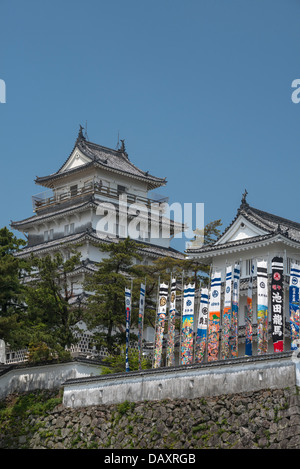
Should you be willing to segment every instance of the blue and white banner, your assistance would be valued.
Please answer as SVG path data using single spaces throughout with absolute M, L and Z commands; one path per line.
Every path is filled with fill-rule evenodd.
M 220 325 L 221 303 L 221 272 L 213 272 L 211 280 L 211 284 L 209 306 L 208 329 L 208 361 L 214 361 L 218 359 L 219 349 L 219 335 Z
M 206 348 L 207 337 L 208 319 L 208 288 L 202 288 L 200 292 L 201 293 L 200 302 L 197 330 L 196 342 L 195 351 L 195 363 L 199 363 L 203 362 L 205 354 Z
M 143 329 L 144 319 L 145 299 L 145 285 L 141 283 L 140 292 L 139 308 L 138 329 L 138 340 L 139 360 L 139 368 L 141 371 L 142 367 L 142 362 L 143 342 Z
M 126 324 L 126 351 L 125 355 L 126 365 L 126 372 L 130 371 L 129 362 L 129 348 L 130 332 L 131 312 L 131 289 L 125 288 L 125 304 Z
M 238 321 L 239 299 L 240 273 L 240 264 L 235 264 L 233 275 L 233 280 L 232 303 L 232 307 L 231 330 L 231 357 L 238 357 Z
M 226 269 L 225 292 L 224 295 L 224 305 L 222 323 L 221 349 L 221 359 L 226 359 L 230 358 L 230 346 L 229 342 L 231 327 L 232 298 L 232 266 L 228 266 Z
M 292 263 L 291 266 L 290 273 L 289 296 L 290 321 L 291 337 L 291 350 L 297 350 L 297 348 L 300 348 L 299 343 L 299 328 L 300 324 L 299 311 L 299 298 L 300 276 L 300 267 L 297 263 Z

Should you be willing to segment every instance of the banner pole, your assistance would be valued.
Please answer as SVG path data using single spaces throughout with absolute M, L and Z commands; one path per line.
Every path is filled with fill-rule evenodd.
M 156 338 L 158 322 L 158 318 L 159 302 L 159 295 L 160 281 L 160 277 L 159 275 L 158 282 L 157 298 L 156 307 L 155 324 L 154 342 L 153 350 L 152 363 L 152 369 L 154 366 L 155 356 L 156 342 Z
M 182 354 L 181 350 L 182 344 L 182 332 L 183 318 L 183 314 L 184 296 L 184 275 L 185 273 L 183 269 L 182 274 L 182 285 L 181 304 L 181 312 L 180 331 L 180 340 L 179 359 L 179 365 L 183 364 L 182 363 Z

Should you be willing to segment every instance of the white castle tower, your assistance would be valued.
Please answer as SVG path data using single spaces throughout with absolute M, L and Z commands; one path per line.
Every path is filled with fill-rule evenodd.
M 113 149 L 88 141 L 83 134 L 83 129 L 80 125 L 79 133 L 72 151 L 60 168 L 51 175 L 36 178 L 35 183 L 44 187 L 45 191 L 32 197 L 34 215 L 19 221 L 12 222 L 10 227 L 25 234 L 28 240 L 27 244 L 18 255 L 23 258 L 31 255 L 42 256 L 60 251 L 67 259 L 70 255 L 70 250 L 75 247 L 80 250 L 81 264 L 69 275 L 75 298 L 83 292 L 82 284 L 85 274 L 94 270 L 97 264 L 106 254 L 99 249 L 99 243 L 113 243 L 134 233 L 134 238 L 141 246 L 142 263 L 148 264 L 159 257 L 185 258 L 183 254 L 170 247 L 170 241 L 176 233 L 181 233 L 183 229 L 182 224 L 173 222 L 163 214 L 164 205 L 169 199 L 160 197 L 152 191 L 166 184 L 166 179 L 154 176 L 140 169 L 131 162 L 125 149 L 124 139 L 118 149 Z

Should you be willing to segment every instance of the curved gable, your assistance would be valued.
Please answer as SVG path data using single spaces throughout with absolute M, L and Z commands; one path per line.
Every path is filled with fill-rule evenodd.
M 224 244 L 230 242 L 237 241 L 258 236 L 264 235 L 269 233 L 269 232 L 259 228 L 247 220 L 243 215 L 239 215 L 232 225 L 224 234 L 221 238 L 219 238 L 215 245 Z
M 91 162 L 91 159 L 86 156 L 76 147 L 75 148 L 66 162 L 59 171 L 59 173 L 60 173 L 71 170 L 84 165 Z

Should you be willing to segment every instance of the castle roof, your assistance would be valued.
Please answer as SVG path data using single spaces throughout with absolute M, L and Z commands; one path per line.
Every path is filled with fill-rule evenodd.
M 280 242 L 300 249 L 300 223 L 273 214 L 250 206 L 246 200 L 246 193 L 242 199 L 240 207 L 238 209 L 235 217 L 220 236 L 214 243 L 197 248 L 190 248 L 185 251 L 189 255 L 194 255 L 198 258 L 205 258 L 227 252 L 236 252 L 244 249 L 267 245 L 274 242 Z M 250 235 L 240 236 L 236 235 L 247 223 L 249 230 L 253 230 Z
M 26 231 L 28 227 L 32 226 L 34 224 L 45 221 L 48 221 L 55 218 L 59 218 L 64 216 L 69 215 L 74 212 L 78 212 L 86 210 L 88 206 L 89 207 L 97 206 L 95 199 L 93 195 L 86 195 L 85 197 L 81 197 L 75 204 L 72 200 L 68 201 L 68 200 L 61 204 L 59 209 L 55 204 L 44 209 L 39 211 L 39 213 L 25 219 L 18 221 L 11 221 L 10 226 L 14 229 L 21 231 Z
M 89 228 L 79 233 L 73 234 L 57 239 L 48 241 L 35 245 L 25 247 L 15 254 L 18 257 L 26 258 L 32 254 L 34 255 L 45 254 L 65 247 L 68 248 L 72 246 L 75 248 L 84 241 L 89 241 L 96 245 L 100 243 L 118 243 L 121 239 L 111 236 L 101 235 L 91 228 Z M 140 253 L 154 258 L 163 257 L 169 257 L 179 259 L 183 259 L 186 257 L 182 253 L 171 247 L 167 248 L 144 242 L 138 240 L 134 240 L 139 248 Z
M 147 183 L 149 190 L 159 187 L 166 184 L 166 178 L 161 178 L 151 175 L 148 171 L 144 171 L 140 169 L 131 162 L 125 149 L 124 139 L 119 149 L 113 149 L 88 141 L 83 135 L 81 125 L 80 130 L 76 141 L 72 151 L 67 159 L 57 172 L 43 177 L 36 177 L 35 182 L 40 185 L 52 188 L 57 180 L 69 175 L 90 167 L 96 166 L 107 171 L 111 171 L 128 177 L 138 179 Z M 68 163 L 77 149 L 84 158 L 83 164 L 73 167 L 68 168 Z

